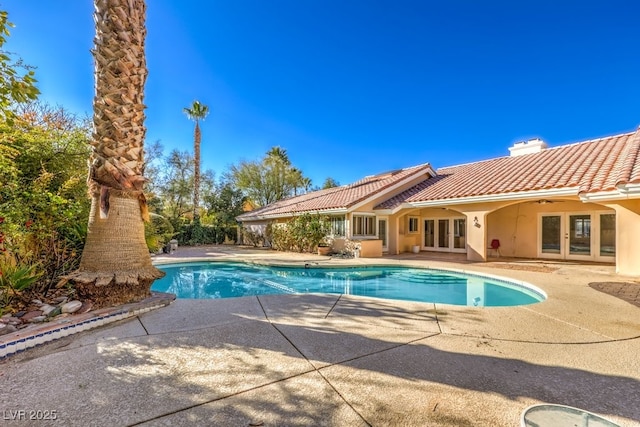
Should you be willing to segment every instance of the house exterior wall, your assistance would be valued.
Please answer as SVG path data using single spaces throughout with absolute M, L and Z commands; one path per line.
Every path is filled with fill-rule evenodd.
M 425 208 L 421 209 L 411 209 L 402 211 L 393 216 L 397 218 L 398 230 L 397 253 L 412 252 L 412 247 L 416 245 L 422 248 L 423 244 L 424 228 L 424 219 L 429 218 L 451 218 L 463 216 L 462 214 L 456 211 L 442 208 Z M 409 217 L 418 217 L 418 233 L 413 233 L 409 232 Z
M 487 219 L 487 243 L 496 238 L 500 240 L 500 252 L 502 256 L 529 258 L 538 258 L 538 242 L 540 231 L 539 219 L 541 214 L 592 212 L 597 211 L 610 210 L 610 208 L 595 204 L 569 200 L 563 200 L 548 204 L 539 204 L 535 202 L 523 202 L 508 206 L 488 214 Z
M 636 199 L 632 200 L 625 200 L 606 205 L 616 211 L 616 272 L 620 274 L 632 276 L 640 276 L 640 261 L 638 263 L 640 251 L 640 200 Z
M 535 258 L 539 257 L 540 233 L 540 219 L 542 214 L 561 214 L 566 215 L 580 213 L 604 213 L 608 211 L 614 212 L 611 207 L 593 203 L 584 203 L 575 198 L 555 201 L 552 203 L 540 204 L 536 201 L 510 202 L 495 202 L 460 205 L 454 205 L 444 208 L 407 209 L 389 217 L 390 229 L 389 253 L 394 254 L 411 251 L 414 244 L 423 249 L 424 219 L 447 219 L 464 217 L 466 221 L 466 245 L 467 259 L 475 261 L 482 261 L 487 259 L 490 243 L 494 239 L 500 240 L 500 255 L 504 256 L 526 258 Z M 417 233 L 408 233 L 409 217 L 417 217 L 419 226 Z M 640 206 L 634 205 L 638 211 L 632 215 L 640 215 Z M 624 247 L 619 247 L 617 252 L 624 251 Z M 619 210 L 630 210 L 619 206 Z M 594 223 L 594 234 L 597 227 Z M 640 225 L 640 218 L 636 219 Z

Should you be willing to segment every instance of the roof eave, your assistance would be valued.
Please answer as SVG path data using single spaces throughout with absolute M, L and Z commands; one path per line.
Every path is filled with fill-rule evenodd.
M 580 199 L 584 202 L 596 202 L 631 199 L 640 198 L 640 184 L 619 184 L 615 190 L 604 191 L 589 193 L 580 194 Z
M 269 220 L 281 218 L 290 218 L 293 216 L 304 214 L 306 213 L 311 214 L 327 215 L 342 214 L 346 214 L 349 210 L 346 208 L 334 208 L 332 209 L 320 210 L 306 211 L 292 212 L 277 214 L 268 214 L 252 216 L 242 219 L 235 218 L 239 221 L 242 222 Z
M 406 184 L 417 177 L 423 174 L 429 174 L 431 178 L 436 176 L 437 174 L 433 168 L 429 165 L 424 165 L 426 166 L 423 170 L 422 168 L 414 173 L 408 176 L 386 189 L 380 192 L 377 192 L 366 198 L 349 207 L 349 212 L 355 211 L 359 208 L 375 200 L 375 199 L 382 198 L 384 195 L 389 193 Z
M 467 204 L 495 202 L 523 199 L 532 199 L 546 197 L 575 196 L 578 195 L 578 187 L 538 190 L 517 192 L 497 194 L 475 196 L 446 199 L 430 200 L 414 202 L 406 202 L 411 207 L 428 207 Z

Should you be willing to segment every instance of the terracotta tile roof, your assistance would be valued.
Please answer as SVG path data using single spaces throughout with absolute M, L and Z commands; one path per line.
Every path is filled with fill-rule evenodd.
M 537 153 L 513 157 L 504 157 L 457 166 L 447 167 L 437 170 L 438 176 L 426 180 L 412 188 L 378 205 L 375 209 L 392 209 L 404 203 L 444 200 L 540 190 L 575 188 L 577 194 L 585 194 L 615 190 L 617 185 L 640 183 L 640 130 L 634 132 L 581 142 L 547 149 Z
M 253 211 L 247 212 L 236 218 L 241 221 L 253 220 L 265 217 L 276 217 L 294 213 L 339 210 L 346 210 L 355 205 L 381 193 L 406 179 L 417 178 L 426 174 L 432 175 L 433 171 L 429 164 L 420 165 L 367 177 L 348 185 L 313 192 L 284 199 Z

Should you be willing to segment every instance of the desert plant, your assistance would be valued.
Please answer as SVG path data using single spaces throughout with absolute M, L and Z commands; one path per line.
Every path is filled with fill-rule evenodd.
M 20 298 L 23 292 L 28 291 L 39 280 L 43 273 L 40 267 L 37 263 L 30 264 L 24 262 L 11 253 L 5 250 L 0 255 L 0 308 L 4 308 L 11 304 L 13 298 Z

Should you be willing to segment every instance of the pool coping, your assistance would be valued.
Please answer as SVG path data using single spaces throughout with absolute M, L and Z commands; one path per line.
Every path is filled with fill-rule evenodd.
M 403 268 L 410 268 L 440 272 L 462 274 L 477 278 L 485 278 L 497 282 L 516 287 L 521 288 L 534 294 L 542 299 L 536 303 L 543 302 L 548 299 L 548 295 L 543 289 L 529 282 L 489 273 L 482 273 L 472 270 L 442 267 L 434 267 L 418 265 L 377 262 L 365 264 L 346 264 L 342 265 L 334 264 L 321 264 L 312 262 L 296 263 L 271 262 L 268 260 L 242 260 L 220 259 L 194 259 L 194 260 L 164 261 L 153 264 L 157 266 L 175 266 L 202 263 L 237 263 L 255 265 L 290 268 L 318 269 L 321 268 L 331 269 L 370 268 L 382 268 L 386 267 Z M 435 303 L 432 301 L 417 301 L 425 303 Z

